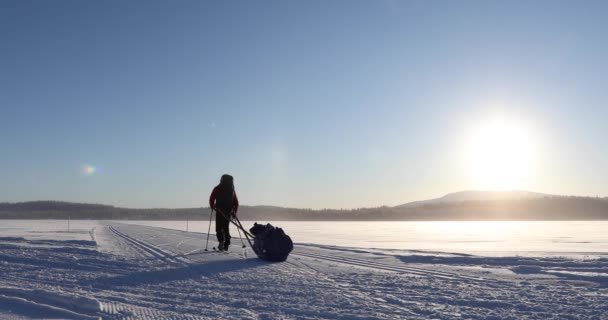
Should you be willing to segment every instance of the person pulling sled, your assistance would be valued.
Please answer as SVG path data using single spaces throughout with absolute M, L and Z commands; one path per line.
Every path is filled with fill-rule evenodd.
M 232 218 L 236 216 L 239 204 L 234 185 L 234 180 L 232 176 L 227 174 L 221 176 L 220 182 L 213 190 L 210 196 L 209 201 L 210 208 L 216 211 L 216 235 L 219 243 L 218 250 L 223 251 L 227 251 L 231 242 L 231 236 L 229 230 L 229 226 Z
M 231 237 L 229 231 L 229 226 L 232 222 L 239 230 L 239 237 L 241 230 L 253 250 L 260 259 L 273 262 L 281 262 L 286 260 L 289 254 L 293 249 L 293 243 L 290 237 L 280 228 L 275 227 L 270 224 L 263 225 L 255 223 L 249 232 L 245 229 L 236 215 L 239 205 L 234 186 L 234 180 L 232 176 L 225 174 L 221 176 L 220 184 L 215 187 L 212 192 L 209 200 L 210 208 L 216 211 L 216 233 L 219 244 L 218 250 L 223 251 L 227 251 L 229 247 Z

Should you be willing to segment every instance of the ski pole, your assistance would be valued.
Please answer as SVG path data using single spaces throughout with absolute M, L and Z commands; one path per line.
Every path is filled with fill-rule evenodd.
M 247 240 L 252 248 L 253 248 L 253 244 L 250 239 L 255 237 L 242 227 L 242 225 L 237 217 L 234 217 L 234 219 L 232 219 L 228 217 L 220 210 L 216 210 L 216 214 L 220 214 L 225 218 L 227 219 L 245 234 Z
M 246 248 L 246 244 L 245 246 L 243 239 L 241 235 L 240 228 L 237 227 L 237 231 L 242 244 L 242 248 Z
M 210 232 L 211 223 L 212 219 L 213 212 L 213 208 L 211 208 L 209 223 L 207 236 L 206 245 L 204 251 L 208 251 L 208 243 Z
M 247 257 L 246 245 L 245 245 L 240 232 L 239 228 L 237 228 L 238 234 L 239 232 L 239 237 L 241 241 L 243 250 L 243 253 L 244 257 Z

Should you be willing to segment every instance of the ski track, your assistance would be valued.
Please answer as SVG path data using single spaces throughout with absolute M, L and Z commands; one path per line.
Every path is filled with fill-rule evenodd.
M 608 290 L 603 277 L 606 261 L 585 264 L 563 260 L 546 262 L 546 270 L 514 257 L 508 263 L 521 263 L 515 267 L 498 265 L 482 266 L 475 256 L 437 259 L 441 264 L 432 264 L 422 258 L 385 255 L 379 257 L 365 250 L 299 244 L 285 263 L 268 263 L 257 259 L 249 247 L 244 253 L 236 237 L 230 254 L 204 250 L 205 234 L 117 223 L 105 223 L 91 230 L 91 241 L 44 241 L 0 237 L 0 314 L 27 320 L 32 314 L 17 314 L 3 305 L 1 301 L 14 301 L 41 309 L 39 316 L 77 318 L 128 319 L 457 319 L 608 319 Z M 100 302 L 99 311 L 75 306 L 70 311 L 65 301 L 45 297 L 39 292 L 49 292 L 56 296 Z M 592 277 L 575 276 L 572 271 L 592 271 L 601 275 Z M 211 236 L 209 248 L 218 245 Z M 558 270 L 567 273 L 555 275 Z
M 337 257 L 317 254 L 307 253 L 295 250 L 294 255 L 306 257 L 314 259 L 318 259 L 341 263 L 353 266 L 390 271 L 399 272 L 415 275 L 426 276 L 433 276 L 444 279 L 451 280 L 478 281 L 486 281 L 488 280 L 480 277 L 475 277 L 460 275 L 454 273 L 426 270 L 419 268 L 397 266 L 358 259 L 342 257 Z
M 115 234 L 128 242 L 144 251 L 149 253 L 153 256 L 164 260 L 169 263 L 180 264 L 186 263 L 188 262 L 183 260 L 183 259 L 161 249 L 157 246 L 151 245 L 145 242 L 129 236 L 117 230 L 115 227 L 109 226 L 109 229 Z

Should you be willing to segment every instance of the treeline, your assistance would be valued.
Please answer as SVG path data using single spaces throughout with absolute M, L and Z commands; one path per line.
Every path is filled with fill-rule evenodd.
M 174 209 L 139 209 L 123 208 L 98 204 L 93 204 L 77 203 L 54 201 L 35 201 L 31 202 L 9 203 L 0 203 L 0 219 L 69 219 L 118 220 L 180 220 L 189 218 L 194 219 L 203 212 L 202 208 Z
M 283 220 L 310 221 L 320 220 L 337 221 L 409 220 L 416 221 L 439 220 L 608 220 L 608 198 L 549 196 L 544 198 L 526 199 L 427 203 L 411 207 L 387 207 L 363 208 L 346 210 L 326 209 L 319 210 L 288 208 L 269 206 L 240 206 L 239 216 L 242 220 L 273 221 Z M 210 211 L 208 207 L 179 209 L 132 209 L 96 204 L 87 204 L 52 201 L 35 201 L 16 203 L 0 203 L 0 219 L 69 219 L 125 220 L 208 220 Z
M 608 220 L 608 198 L 601 198 L 566 196 L 549 196 L 541 198 L 482 201 L 468 201 L 445 203 L 426 204 L 416 208 L 405 214 L 410 220 Z

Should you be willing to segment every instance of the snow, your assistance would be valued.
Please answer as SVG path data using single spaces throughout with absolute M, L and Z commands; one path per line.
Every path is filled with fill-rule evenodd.
M 193 232 L 118 222 L 72 221 L 69 232 L 64 221 L 3 221 L 0 231 L 0 319 L 265 319 L 608 319 L 608 258 L 603 251 L 588 254 L 512 255 L 492 256 L 460 252 L 354 247 L 296 242 L 294 251 L 285 263 L 268 263 L 256 258 L 248 247 L 244 253 L 236 232 L 229 255 L 209 250 L 217 245 L 212 234 L 208 252 L 204 250 L 206 234 L 197 229 Z
M 474 254 L 484 256 L 514 256 L 518 255 L 535 256 L 577 256 L 582 257 L 594 254 L 598 256 L 608 256 L 608 221 L 364 221 L 338 222 L 316 221 L 278 221 L 273 223 L 285 229 L 296 242 L 373 249 L 395 249 Z M 186 230 L 186 221 L 127 221 L 129 223 L 180 230 Z M 208 221 L 189 221 L 188 226 L 190 231 L 208 232 Z M 252 226 L 253 222 L 244 221 L 244 226 Z
M 7 307 L 9 312 L 17 311 L 24 315 L 29 315 L 36 317 L 43 315 L 48 318 L 53 317 L 69 319 L 100 319 L 96 316 L 90 316 L 77 311 L 81 311 L 97 313 L 101 311 L 99 302 L 94 299 L 83 297 L 41 290 L 25 290 L 14 288 L 0 288 L 0 306 Z

